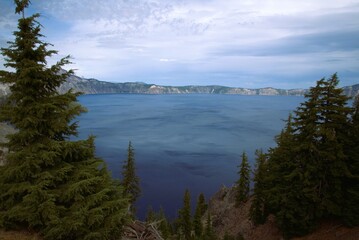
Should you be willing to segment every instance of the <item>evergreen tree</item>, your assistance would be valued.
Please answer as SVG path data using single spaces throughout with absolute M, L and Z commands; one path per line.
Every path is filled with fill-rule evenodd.
M 307 219 L 312 213 L 307 210 L 308 205 L 302 191 L 303 187 L 302 174 L 301 176 L 300 165 L 296 156 L 296 144 L 294 141 L 294 134 L 292 116 L 289 115 L 286 126 L 279 136 L 276 137 L 277 147 L 270 150 L 267 164 L 267 174 L 264 179 L 266 187 L 264 194 L 266 201 L 266 207 L 268 207 L 268 212 L 272 213 L 276 216 L 276 220 L 285 235 L 298 235 L 309 230 L 310 223 L 307 221 L 303 221 L 303 219 Z M 306 217 L 307 212 L 309 212 L 308 216 Z
M 265 221 L 267 216 L 266 203 L 265 194 L 266 184 L 265 179 L 267 172 L 266 165 L 265 167 L 266 161 L 266 157 L 262 150 L 256 150 L 256 167 L 255 169 L 253 183 L 254 181 L 254 187 L 253 191 L 254 193 L 253 199 L 250 210 L 250 216 L 252 220 L 255 224 L 263 224 Z
M 306 97 L 309 98 L 296 112 L 296 116 L 294 125 L 296 129 L 296 140 L 298 143 L 298 156 L 303 167 L 301 169 L 304 176 L 304 187 L 303 191 L 308 198 L 313 202 L 313 209 L 315 212 L 315 218 L 320 218 L 324 216 L 330 216 L 337 217 L 341 215 L 343 199 L 343 186 L 342 184 L 343 176 L 347 175 L 348 169 L 346 165 L 347 157 L 344 152 L 344 145 L 346 142 L 347 130 L 349 126 L 348 115 L 351 110 L 346 104 L 348 99 L 343 93 L 342 89 L 337 87 L 339 82 L 336 73 L 329 80 L 322 79 L 318 81 L 316 87 L 312 88 Z
M 154 211 L 152 207 L 150 206 L 149 205 L 147 212 L 146 218 L 145 219 L 148 224 L 152 224 L 154 223 L 157 225 L 157 229 L 161 232 L 161 236 L 165 239 L 170 239 L 171 236 L 172 238 L 173 230 L 172 232 L 172 227 L 165 215 L 164 211 L 165 210 L 161 207 L 158 213 Z
M 193 227 L 195 234 L 196 237 L 199 238 L 202 236 L 203 230 L 202 222 L 201 220 L 207 208 L 207 204 L 205 202 L 205 198 L 203 194 L 204 193 L 201 193 L 198 198 L 194 216 L 193 225 Z
M 134 216 L 135 212 L 135 207 L 134 205 L 140 194 L 139 178 L 136 176 L 135 169 L 135 165 L 134 150 L 130 140 L 128 147 L 128 157 L 124 164 L 122 173 L 123 177 L 122 184 L 124 188 L 124 194 L 130 196 L 131 210 Z
M 212 227 L 212 221 L 210 213 L 208 212 L 207 216 L 206 223 L 204 231 L 204 235 L 203 239 L 206 240 L 215 240 L 217 239 Z
M 183 208 L 179 210 L 179 216 L 177 220 L 177 232 L 182 240 L 182 236 L 185 240 L 190 240 L 191 238 L 192 229 L 191 216 L 190 196 L 189 190 L 187 188 L 184 195 L 183 204 Z
M 238 175 L 239 173 L 239 179 L 237 182 L 237 184 L 236 205 L 238 206 L 243 202 L 247 201 L 248 197 L 249 197 L 250 185 L 250 167 L 248 161 L 247 155 L 243 151 L 241 164 L 239 166 L 239 170 Z
M 156 217 L 157 219 L 156 215 L 155 211 L 154 211 L 152 206 L 148 206 L 145 219 L 146 222 L 149 223 L 156 221 Z
M 165 239 L 169 239 L 172 235 L 172 229 L 171 225 L 168 220 L 164 212 L 164 210 L 161 206 L 159 214 L 159 219 L 160 223 L 159 226 L 159 230 L 161 233 L 163 238 Z
M 342 217 L 345 208 L 343 204 L 345 200 L 345 180 L 350 174 L 349 159 L 345 147 L 348 142 L 348 130 L 350 126 L 348 116 L 352 109 L 346 105 L 348 99 L 343 93 L 342 89 L 337 87 L 339 81 L 335 73 L 328 80 L 322 79 L 318 81 L 316 86 L 312 88 L 306 96 L 307 100 L 295 111 L 296 116 L 293 121 L 278 138 L 278 147 L 270 150 L 268 165 L 269 173 L 265 180 L 270 183 L 266 194 L 271 212 L 275 214 L 279 225 L 287 237 L 306 234 L 313 229 L 321 218 L 328 217 Z
M 71 72 L 61 72 L 61 68 L 70 62 L 67 56 L 51 67 L 47 67 L 46 58 L 58 53 L 47 49 L 50 44 L 42 42 L 40 33 L 41 27 L 37 20 L 39 13 L 26 18 L 24 11 L 29 4 L 29 0 L 16 0 L 16 13 L 23 15 L 18 21 L 18 31 L 14 31 L 15 41 L 9 42 L 10 46 L 1 50 L 6 62 L 4 66 L 14 71 L 0 71 L 0 82 L 10 84 L 11 94 L 0 110 L 0 119 L 13 125 L 19 131 L 7 136 L 9 141 L 5 145 L 9 150 L 7 157 L 7 165 L 0 167 L 0 226 L 8 228 L 31 228 L 42 232 L 46 239 L 107 239 L 121 233 L 121 228 L 127 218 L 126 212 L 128 200 L 122 197 L 121 189 L 110 177 L 103 160 L 94 157 L 94 141 L 92 137 L 86 140 L 78 141 L 68 141 L 69 136 L 77 134 L 77 123 L 73 121 L 76 116 L 86 110 L 75 101 L 78 95 L 70 91 L 64 94 L 59 94 L 56 89 L 64 82 Z
M 343 220 L 347 225 L 351 226 L 355 226 L 359 225 L 359 167 L 359 103 L 359 96 L 358 94 L 354 100 L 354 104 L 353 110 L 351 114 L 350 125 L 348 132 L 348 141 L 345 152 L 348 157 L 348 165 L 349 173 L 345 178 L 343 183 L 344 187 Z

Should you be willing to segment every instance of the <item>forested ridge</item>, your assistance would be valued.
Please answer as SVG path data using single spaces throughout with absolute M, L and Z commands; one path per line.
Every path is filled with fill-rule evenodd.
M 48 49 L 52 44 L 42 42 L 41 25 L 37 21 L 39 13 L 26 18 L 25 10 L 31 2 L 27 0 L 15 0 L 16 6 L 15 12 L 20 15 L 18 22 L 18 30 L 14 32 L 15 40 L 1 50 L 5 60 L 5 66 L 13 71 L 0 71 L 0 82 L 10 86 L 11 92 L 0 108 L 0 120 L 13 126 L 16 130 L 7 136 L 7 142 L 1 145 L 8 150 L 5 165 L 0 167 L 0 228 L 8 230 L 30 229 L 45 239 L 121 239 L 123 235 L 132 236 L 133 231 L 144 226 L 135 224 L 136 214 L 135 203 L 140 195 L 139 179 L 136 175 L 134 147 L 129 142 L 127 159 L 124 163 L 122 171 L 123 178 L 120 182 L 111 177 L 103 160 L 95 156 L 94 137 L 83 140 L 69 141 L 70 136 L 77 136 L 76 116 L 86 111 L 77 101 L 78 94 L 70 90 L 60 94 L 58 88 L 73 73 L 61 71 L 62 67 L 70 62 L 67 56 L 54 65 L 47 66 L 47 59 L 58 52 Z M 264 223 L 272 215 L 285 238 L 305 235 L 315 230 L 322 220 L 333 219 L 349 227 L 359 226 L 359 95 L 353 102 L 353 106 L 348 105 L 348 98 L 339 86 L 338 74 L 334 74 L 327 79 L 323 78 L 307 92 L 305 101 L 287 119 L 285 128 L 276 138 L 277 146 L 266 151 L 257 150 L 253 179 L 246 152 L 242 153 L 235 190 L 236 207 L 239 208 L 250 201 L 250 219 L 256 226 Z M 151 231 L 163 235 L 154 239 L 218 239 L 213 227 L 213 217 L 203 194 L 198 195 L 195 208 L 191 207 L 191 195 L 189 189 L 184 192 L 183 206 L 178 212 L 178 218 L 172 222 L 167 219 L 162 209 L 158 214 L 149 208 L 146 221 L 151 227 Z M 242 239 L 241 235 L 232 236 L 227 233 L 222 239 Z M 250 189 L 250 181 L 254 181 L 254 188 Z

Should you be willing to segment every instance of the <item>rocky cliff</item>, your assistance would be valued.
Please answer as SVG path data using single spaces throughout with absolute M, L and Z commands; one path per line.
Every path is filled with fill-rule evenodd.
M 344 87 L 344 93 L 348 96 L 354 97 L 355 96 L 359 95 L 359 84 L 355 84 L 355 85 Z
M 77 91 L 87 94 L 99 94 L 116 93 L 139 94 L 228 94 L 251 95 L 274 95 L 297 96 L 303 96 L 307 91 L 306 89 L 278 89 L 269 87 L 256 89 L 238 88 L 214 85 L 206 86 L 163 86 L 138 82 L 134 82 L 116 83 L 100 81 L 95 79 L 88 79 L 79 77 L 75 75 L 71 75 L 63 85 L 59 89 L 60 92 L 64 92 L 72 88 Z M 359 84 L 357 84 L 352 86 L 344 87 L 344 92 L 349 96 L 354 96 L 359 94 Z M 0 84 L 0 98 L 7 95 L 9 92 L 9 87 L 6 85 Z
M 252 89 L 242 88 L 234 88 L 216 85 L 206 86 L 164 86 L 139 82 L 133 82 L 117 83 L 105 82 L 94 79 L 85 79 L 74 75 L 69 77 L 68 81 L 60 87 L 60 92 L 64 92 L 71 88 L 75 89 L 76 91 L 80 91 L 86 94 L 113 93 L 158 94 L 230 94 L 253 95 L 302 95 L 308 90 L 298 89 L 287 90 L 271 88 Z

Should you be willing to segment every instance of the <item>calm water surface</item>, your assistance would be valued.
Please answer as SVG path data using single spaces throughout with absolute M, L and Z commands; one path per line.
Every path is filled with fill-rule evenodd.
M 183 194 L 186 188 L 190 189 L 194 203 L 200 191 L 209 197 L 217 191 L 223 183 L 230 187 L 237 179 L 237 167 L 240 161 L 240 156 L 243 151 L 247 152 L 250 162 L 254 164 L 254 150 L 260 148 L 266 149 L 275 146 L 274 138 L 284 126 L 283 120 L 303 101 L 303 97 L 275 96 L 205 95 L 140 95 L 111 94 L 107 95 L 90 95 L 80 96 L 79 101 L 88 108 L 88 113 L 79 116 L 79 138 L 85 138 L 91 134 L 96 135 L 96 149 L 97 155 L 103 158 L 107 163 L 114 177 L 119 178 L 123 162 L 127 157 L 128 142 L 132 141 L 134 147 L 138 174 L 140 178 L 142 191 L 137 207 L 139 217 L 143 218 L 149 205 L 158 210 L 161 205 L 165 209 L 168 216 L 172 218 L 176 216 L 178 210 L 182 205 Z

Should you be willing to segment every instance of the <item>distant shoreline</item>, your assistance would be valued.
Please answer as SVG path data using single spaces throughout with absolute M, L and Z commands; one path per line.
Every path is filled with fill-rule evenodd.
M 201 86 L 197 85 L 177 86 L 165 86 L 140 82 L 130 82 L 116 83 L 97 80 L 92 78 L 90 79 L 79 77 L 75 75 L 70 75 L 66 82 L 61 85 L 58 89 L 60 93 L 67 92 L 70 88 L 77 92 L 81 92 L 84 94 L 142 94 L 151 95 L 174 94 L 215 94 L 232 95 L 275 96 L 304 96 L 308 91 L 308 89 L 280 89 L 271 87 L 261 88 L 255 88 L 251 89 L 249 88 L 231 87 L 216 85 Z M 344 94 L 350 97 L 354 97 L 359 94 L 359 84 L 355 84 L 355 85 L 343 87 Z M 0 99 L 7 95 L 8 95 L 10 91 L 8 86 L 0 83 Z

